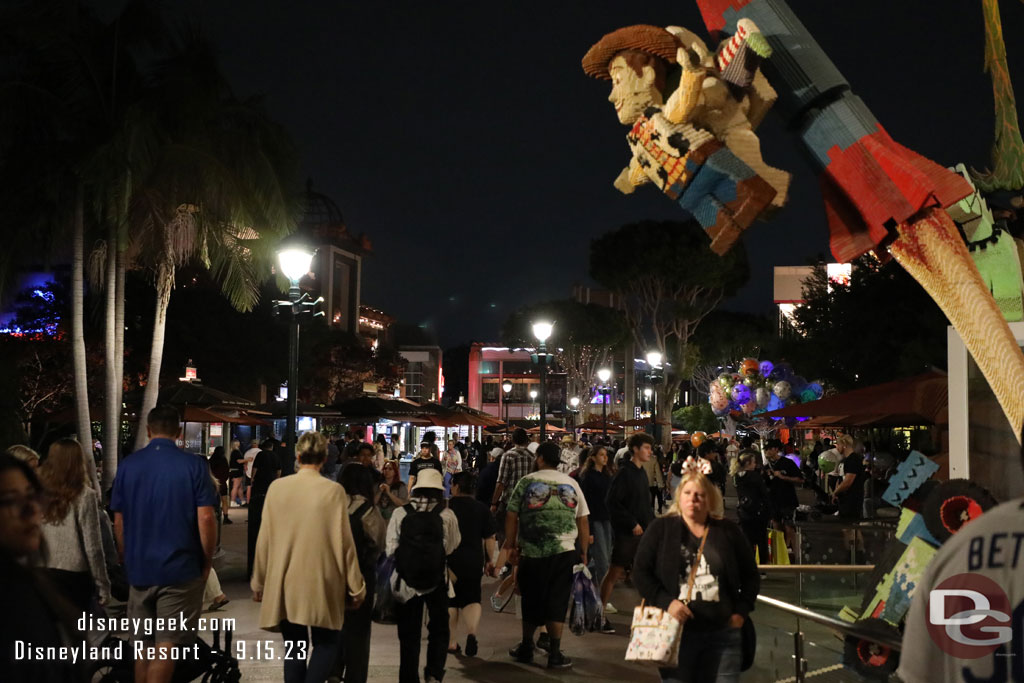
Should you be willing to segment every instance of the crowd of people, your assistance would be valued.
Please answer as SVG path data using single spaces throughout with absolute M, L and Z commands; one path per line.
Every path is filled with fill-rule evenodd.
M 666 453 L 644 432 L 623 441 L 561 439 L 538 442 L 519 428 L 502 440 L 439 443 L 429 432 L 403 478 L 399 452 L 382 436 L 368 442 L 351 433 L 336 441 L 314 432 L 301 435 L 292 452 L 273 439 L 216 449 L 208 460 L 178 448 L 179 414 L 171 407 L 159 406 L 148 415 L 149 444 L 122 461 L 105 509 L 76 440 L 55 441 L 43 459 L 23 446 L 0 458 L 1 503 L 17 513 L 4 518 L 2 572 L 7 583 L 25 588 L 12 607 L 33 610 L 26 632 L 37 644 L 60 643 L 71 633 L 70 616 L 103 607 L 115 592 L 127 603 L 128 617 L 196 620 L 203 609 L 218 609 L 227 603 L 212 565 L 219 523 L 230 523 L 229 508 L 248 507 L 247 569 L 262 628 L 279 632 L 295 656 L 284 658 L 285 681 L 366 681 L 376 600 L 388 595 L 400 647 L 400 682 L 443 680 L 448 656 L 477 656 L 484 576 L 499 578 L 496 593 L 517 593 L 523 632 L 508 654 L 516 662 L 533 663 L 541 652 L 550 670 L 573 666 L 561 643 L 575 572 L 586 565 L 604 611 L 599 631 L 613 634 L 611 592 L 628 575 L 640 598 L 686 622 L 678 666 L 661 671 L 663 680 L 737 680 L 746 647 L 742 633 L 760 586 L 754 553 L 767 562 L 766 531 L 773 524 L 791 545 L 797 487 L 813 476 L 796 465 L 779 441 L 767 441 L 763 459 L 750 443 L 676 443 Z M 820 446 L 823 462 L 837 459 L 828 493 L 843 516 L 859 511 L 865 473 L 854 442 L 846 436 Z M 153 648 L 154 657 L 135 661 L 135 681 L 170 681 L 175 661 L 159 655 L 190 644 L 196 635 L 188 630 L 130 634 Z M 72 663 L 26 662 L 24 680 L 75 680 Z M 723 494 L 728 480 L 736 488 L 738 525 L 723 518 Z M 425 665 L 420 660 L 424 612 L 427 631 Z M 688 601 L 680 593 L 689 576 L 696 592 Z M 43 575 L 25 570 L 31 564 L 45 568 Z

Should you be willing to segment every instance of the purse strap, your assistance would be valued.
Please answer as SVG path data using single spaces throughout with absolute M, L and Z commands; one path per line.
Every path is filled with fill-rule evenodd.
M 687 604 L 690 602 L 696 574 L 702 557 L 704 546 L 710 531 L 710 525 L 705 525 L 705 533 L 703 536 L 696 556 L 691 567 L 687 584 L 687 593 L 683 604 Z

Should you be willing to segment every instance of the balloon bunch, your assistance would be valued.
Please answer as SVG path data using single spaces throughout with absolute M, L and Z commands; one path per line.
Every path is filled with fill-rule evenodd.
M 759 361 L 753 358 L 746 358 L 739 364 L 737 372 L 723 372 L 709 385 L 710 402 L 715 415 L 721 417 L 731 414 L 740 419 L 748 418 L 791 405 L 820 399 L 824 390 L 818 382 L 809 382 L 804 378 L 795 374 L 788 363 L 774 364 L 770 361 Z

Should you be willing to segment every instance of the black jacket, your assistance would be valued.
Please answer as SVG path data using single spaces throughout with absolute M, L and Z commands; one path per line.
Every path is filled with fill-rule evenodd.
M 771 517 L 771 504 L 768 490 L 763 477 L 759 471 L 754 470 L 739 473 L 732 479 L 737 492 L 737 514 L 740 520 L 766 520 Z
M 665 609 L 679 596 L 681 579 L 681 550 L 684 534 L 684 521 L 679 515 L 668 515 L 654 520 L 641 539 L 633 565 L 632 580 L 642 598 L 649 604 Z M 704 550 L 704 555 L 712 572 L 721 577 L 719 591 L 729 591 L 735 612 L 745 618 L 754 608 L 760 585 L 760 579 L 750 543 L 736 524 L 729 520 L 708 519 L 710 534 Z
M 645 471 L 633 464 L 632 459 L 626 459 L 613 479 L 608 492 L 607 503 L 613 529 L 616 534 L 625 535 L 631 534 L 637 523 L 645 530 L 655 516 L 651 502 L 648 478 Z

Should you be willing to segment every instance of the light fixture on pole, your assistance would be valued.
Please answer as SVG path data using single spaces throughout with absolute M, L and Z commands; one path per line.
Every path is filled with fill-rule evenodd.
M 660 350 L 652 349 L 646 353 L 646 358 L 649 368 L 649 378 L 652 385 L 657 386 L 663 378 L 664 374 L 662 365 L 663 355 Z M 655 441 L 660 440 L 659 429 L 661 429 L 655 416 L 653 430 Z M 648 399 L 648 408 L 653 418 L 657 412 L 657 407 L 651 403 L 649 396 Z
M 301 243 L 287 238 L 278 249 L 278 259 L 280 271 L 289 281 L 289 300 L 275 302 L 275 313 L 289 323 L 289 350 L 288 361 L 287 422 L 285 434 L 285 449 L 293 461 L 295 456 L 297 418 L 299 327 L 304 318 L 323 314 L 313 312 L 322 299 L 311 301 L 307 294 L 300 292 L 299 281 L 310 271 L 314 252 Z
M 604 442 L 607 443 L 607 408 L 608 398 L 610 391 L 608 384 L 612 374 L 611 370 L 607 368 L 602 368 L 598 370 L 597 375 L 601 383 L 599 388 L 602 398 L 602 429 Z
M 545 321 L 540 321 L 532 323 L 532 331 L 539 344 L 537 352 L 532 355 L 532 360 L 540 365 L 540 432 L 539 439 L 542 444 L 546 439 L 547 386 L 546 388 L 547 367 L 551 359 L 551 355 L 546 352 L 546 341 L 551 336 L 553 329 L 553 323 Z
M 579 412 L 580 398 L 575 396 L 570 399 L 570 410 L 572 417 L 572 424 L 573 432 L 575 432 L 576 422 L 576 416 Z
M 512 383 L 506 380 L 502 385 L 502 389 L 504 394 L 505 413 L 506 433 L 506 438 L 509 432 L 509 398 L 513 387 Z
M 644 396 L 646 400 L 646 405 L 648 412 L 651 412 L 651 399 L 653 395 L 653 390 L 650 386 L 644 389 Z

